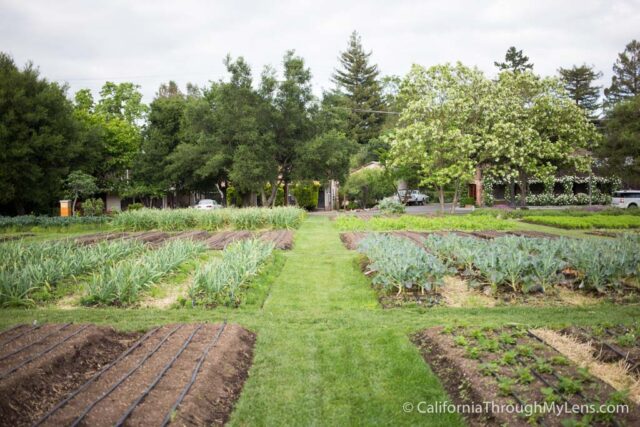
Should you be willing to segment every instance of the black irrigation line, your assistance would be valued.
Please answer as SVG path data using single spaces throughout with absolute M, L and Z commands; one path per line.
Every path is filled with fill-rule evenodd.
M 106 372 L 127 356 L 132 353 L 135 349 L 139 347 L 160 328 L 154 328 L 142 337 L 116 359 L 107 365 L 81 386 L 73 391 L 73 392 L 55 406 L 48 412 L 32 425 L 32 427 L 37 427 L 45 421 L 52 415 L 64 406 L 98 379 Z
M 554 350 L 559 353 L 562 354 L 562 353 L 546 342 L 535 334 L 528 330 L 527 329 L 527 334 L 531 337 L 546 345 Z M 584 394 L 579 390 L 576 394 L 581 397 L 584 401 L 589 402 Z M 614 418 L 612 422 L 614 426 L 619 427 L 620 425 L 618 421 Z M 552 374 L 555 378 L 559 380 L 560 378 L 554 370 Z M 560 392 L 561 397 L 568 402 L 566 398 Z M 555 387 L 551 386 L 555 391 L 559 391 Z
M 42 326 L 40 325 L 33 325 L 29 327 L 24 331 L 12 337 L 4 342 L 0 344 L 0 348 L 18 339 L 28 333 L 40 328 Z M 20 326 L 24 326 L 22 325 L 17 325 Z M 11 328 L 14 329 L 16 328 Z
M 208 355 L 209 351 L 216 345 L 227 324 L 226 318 L 211 343 L 206 347 L 193 370 L 190 381 L 186 384 L 181 393 L 164 418 L 161 424 L 161 427 L 165 427 L 170 423 L 172 414 L 180 405 L 194 383 L 204 361 Z
M 0 332 L 0 337 L 17 329 L 23 326 L 26 326 L 26 324 L 18 324 L 5 330 Z
M 161 379 L 173 365 L 178 358 L 184 351 L 191 342 L 196 333 L 202 329 L 203 325 L 199 324 L 185 341 L 178 351 L 173 357 L 165 366 L 162 371 L 158 374 L 152 382 L 128 408 L 115 425 L 117 427 L 121 427 L 136 408 L 146 397 L 159 382 Z
M 12 352 L 0 357 L 0 361 L 4 360 L 31 347 L 41 343 L 49 337 L 69 327 L 72 323 L 66 323 L 59 328 L 45 335 L 39 339 L 29 344 L 23 346 L 17 349 Z
M 139 363 L 126 373 L 114 384 L 100 396 L 86 407 L 83 411 L 74 421 L 71 425 L 71 427 L 77 427 L 86 415 L 100 402 L 110 394 L 121 384 L 125 381 L 147 361 L 152 355 L 156 353 L 163 344 L 176 332 L 184 326 L 183 324 L 177 326 L 172 330 L 151 350 L 143 358 Z
M 525 406 L 525 402 L 512 390 L 510 390 L 509 393 L 518 403 L 519 404 L 524 407 Z M 500 376 L 495 372 L 490 371 L 491 375 L 498 380 L 500 379 Z M 481 364 L 484 362 L 482 360 L 479 356 L 476 360 Z M 452 334 L 455 340 L 456 335 Z
M 22 367 L 26 365 L 36 359 L 48 353 L 61 345 L 80 333 L 89 327 L 91 325 L 84 325 L 78 329 L 78 330 L 57 343 L 51 346 L 39 353 L 28 358 L 24 361 L 8 371 L 0 375 L 0 380 L 5 378 Z

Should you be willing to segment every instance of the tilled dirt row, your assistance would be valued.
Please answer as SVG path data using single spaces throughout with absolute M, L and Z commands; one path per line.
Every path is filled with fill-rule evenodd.
M 597 405 L 612 401 L 615 391 L 612 387 L 598 379 L 581 371 L 579 367 L 567 361 L 560 363 L 558 359 L 563 357 L 554 348 L 542 343 L 533 334 L 520 337 L 511 345 L 504 349 L 504 343 L 498 344 L 499 349 L 474 353 L 479 347 L 473 346 L 469 337 L 460 341 L 461 336 L 455 336 L 439 327 L 425 330 L 413 336 L 412 340 L 420 349 L 424 359 L 432 368 L 455 404 L 476 406 L 485 402 L 493 402 L 491 407 L 482 406 L 481 410 L 464 414 L 468 424 L 473 426 L 502 425 L 526 426 L 532 424 L 558 426 L 582 419 L 586 414 L 584 405 Z M 564 413 L 542 412 L 530 418 L 514 412 L 495 410 L 491 408 L 530 404 L 543 404 L 547 402 L 579 408 L 577 413 Z M 606 416 L 592 415 L 588 425 L 638 425 L 640 417 L 637 406 L 629 401 L 628 410 Z M 496 344 L 497 339 L 483 338 L 479 342 Z
M 226 421 L 240 392 L 250 366 L 255 335 L 236 325 L 218 324 L 186 324 L 168 325 L 151 330 L 146 335 L 118 334 L 112 330 L 89 325 L 58 325 L 22 326 L 0 335 L 3 344 L 0 365 L 0 425 L 81 425 L 102 426 L 118 424 L 137 425 L 162 425 L 167 422 L 182 425 L 221 425 Z M 57 344 L 56 348 L 44 355 L 40 353 Z
M 229 231 L 213 233 L 199 230 L 185 232 L 171 233 L 155 231 L 143 232 L 129 232 L 99 233 L 82 236 L 75 239 L 75 243 L 88 245 L 103 241 L 108 241 L 118 239 L 134 239 L 155 246 L 159 246 L 169 241 L 181 239 L 188 239 L 196 241 L 203 241 L 211 250 L 222 250 L 229 244 L 238 241 L 253 238 L 258 238 L 265 241 L 272 241 L 277 249 L 288 250 L 293 248 L 293 231 L 289 230 L 275 230 L 262 232 L 240 231 Z
M 431 234 L 444 235 L 452 233 L 462 237 L 469 237 L 486 239 L 490 239 L 512 235 L 516 236 L 536 238 L 557 238 L 558 236 L 542 232 L 532 231 L 510 231 L 506 232 L 489 230 L 491 231 L 472 232 L 456 231 L 446 232 L 448 231 L 427 232 L 405 231 L 401 231 L 383 232 L 385 234 L 407 238 L 422 247 L 422 240 Z M 344 232 L 340 234 L 340 238 L 346 248 L 352 250 L 356 249 L 360 241 L 372 232 Z

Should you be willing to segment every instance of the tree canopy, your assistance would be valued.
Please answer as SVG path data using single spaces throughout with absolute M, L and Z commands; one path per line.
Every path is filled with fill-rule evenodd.
M 625 50 L 619 54 L 613 66 L 613 74 L 610 86 L 604 92 L 608 104 L 612 105 L 624 99 L 633 97 L 640 94 L 640 42 L 634 39 L 626 45 Z
M 594 71 L 593 67 L 584 64 L 580 66 L 575 65 L 570 68 L 561 68 L 558 70 L 560 77 L 565 89 L 576 104 L 585 110 L 589 114 L 590 118 L 595 119 L 600 106 L 599 102 L 601 86 L 594 85 L 594 82 L 602 76 L 602 73 Z
M 503 62 L 494 62 L 494 65 L 501 71 L 521 72 L 533 69 L 533 63 L 529 63 L 529 57 L 524 55 L 522 50 L 517 50 L 514 46 L 510 46 L 505 54 L 505 58 Z

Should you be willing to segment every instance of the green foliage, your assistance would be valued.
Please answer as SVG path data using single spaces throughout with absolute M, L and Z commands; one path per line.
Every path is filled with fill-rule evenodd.
M 82 211 L 84 216 L 99 216 L 103 215 L 104 211 L 104 201 L 100 198 L 96 198 L 94 199 L 89 199 L 85 200 L 82 204 Z
M 348 197 L 357 201 L 361 208 L 371 207 L 375 205 L 377 201 L 393 194 L 395 189 L 391 180 L 384 170 L 375 168 L 364 168 L 351 174 L 348 178 L 344 186 L 344 190 Z
M 123 306 L 130 305 L 138 301 L 141 292 L 145 291 L 188 259 L 205 250 L 206 246 L 202 243 L 179 239 L 168 243 L 156 250 L 146 252 L 138 258 L 132 259 L 127 259 L 112 265 L 106 265 L 93 275 L 87 286 L 87 294 L 82 301 L 84 305 L 116 305 Z
M 189 292 L 193 304 L 202 304 L 208 306 L 222 305 L 237 306 L 242 301 L 242 291 L 251 278 L 255 276 L 270 257 L 274 249 L 273 244 L 254 239 L 235 242 L 224 249 L 221 259 L 217 259 L 198 268 L 195 272 Z
M 380 211 L 386 214 L 401 214 L 405 213 L 405 206 L 401 203 L 395 198 L 389 197 L 390 198 L 385 198 L 379 202 L 378 207 Z
M 27 215 L 22 216 L 8 217 L 0 216 L 0 230 L 4 232 L 13 231 L 27 231 L 37 227 L 43 229 L 59 228 L 63 229 L 78 225 L 97 226 L 105 224 L 109 222 L 110 218 L 104 216 L 96 217 L 85 216 L 83 217 L 76 216 L 68 217 L 55 217 Z
M 443 285 L 443 279 L 448 270 L 437 258 L 427 253 L 416 245 L 402 238 L 384 235 L 372 235 L 361 241 L 358 247 L 358 251 L 364 254 L 371 262 L 369 269 L 377 273 L 373 279 L 373 284 L 378 285 L 386 291 L 396 289 L 400 295 L 405 289 L 418 289 L 422 292 L 429 291 L 435 291 L 438 287 Z
M 374 113 L 371 111 L 380 111 L 385 109 L 380 85 L 378 80 L 379 72 L 377 65 L 370 65 L 369 60 L 372 52 L 365 52 L 359 35 L 355 31 L 350 35 L 348 49 L 340 54 L 340 69 L 336 69 L 332 79 L 340 88 L 344 90 L 349 101 L 348 106 L 351 110 L 348 121 L 348 129 L 350 138 L 360 144 L 366 144 L 378 137 L 384 120 L 384 115 Z
M 5 242 L 0 247 L 0 306 L 27 306 L 34 305 L 37 299 L 44 298 L 52 286 L 64 278 L 81 274 L 142 250 L 143 245 L 135 241 L 126 241 L 104 242 L 90 246 L 79 246 L 71 241 L 19 242 Z M 39 298 L 35 298 L 35 294 L 39 294 Z
M 278 229 L 291 229 L 299 227 L 305 215 L 302 209 L 291 207 L 279 207 L 275 208 L 245 208 L 241 209 L 229 208 L 210 210 L 182 209 L 167 210 L 143 209 L 123 212 L 114 217 L 111 224 L 117 229 L 135 231 L 159 229 L 165 231 L 181 231 L 195 228 L 214 231 L 224 228 L 247 229 L 271 228 Z
M 640 113 L 640 94 L 621 101 L 607 111 L 604 123 L 605 138 L 597 152 L 599 157 L 604 160 L 599 168 L 605 173 L 619 175 L 627 186 L 634 188 L 640 187 L 640 121 L 638 117 Z
M 428 231 L 433 230 L 467 230 L 471 231 L 488 230 L 506 230 L 513 229 L 515 225 L 513 222 L 485 216 L 483 217 L 459 216 L 427 217 L 404 215 L 397 218 L 374 217 L 368 220 L 362 219 L 348 215 L 341 215 L 336 218 L 335 223 L 336 227 L 342 231 L 380 231 L 403 230 Z
M 586 289 L 603 292 L 610 286 L 614 288 L 618 286 L 626 279 L 636 279 L 640 273 L 638 269 L 640 262 L 640 242 L 638 236 L 626 236 L 614 239 L 538 239 L 519 237 L 502 237 L 491 240 L 483 240 L 452 235 L 443 236 L 431 235 L 425 239 L 425 246 L 446 263 L 459 268 L 495 289 L 502 287 L 518 292 L 544 291 L 558 284 L 563 278 L 561 273 L 567 266 L 580 272 L 578 280 L 580 285 Z
M 510 46 L 505 55 L 505 61 L 500 63 L 501 62 L 494 62 L 494 65 L 499 68 L 500 71 L 509 71 L 514 73 L 521 72 L 533 69 L 533 64 L 529 62 L 529 57 L 524 55 L 522 50 L 517 50 L 514 46 Z
M 540 216 L 534 215 L 525 217 L 525 221 L 537 224 L 546 225 L 568 229 L 627 229 L 640 228 L 640 216 L 636 215 L 600 215 L 596 214 L 594 215 L 578 217 L 564 216 Z
M 292 192 L 294 196 L 299 207 L 303 208 L 310 211 L 317 209 L 320 185 L 320 184 L 316 182 L 312 181 L 303 181 L 301 182 L 297 182 L 293 187 Z
M 10 55 L 0 52 L 0 165 L 0 213 L 12 215 L 47 211 L 59 198 L 63 190 L 62 181 L 71 168 L 77 167 L 83 163 L 84 147 L 78 140 L 78 130 L 72 114 L 72 106 L 66 97 L 66 88 L 54 82 L 50 82 L 40 77 L 37 67 L 29 63 L 22 69 L 18 69 Z
M 604 90 L 604 94 L 607 99 L 607 104 L 612 105 L 624 99 L 640 95 L 640 42 L 634 39 L 625 46 L 625 50 L 619 54 L 613 66 L 613 74 L 610 87 Z
M 583 108 L 592 119 L 596 118 L 600 106 L 599 102 L 601 86 L 593 85 L 597 80 L 602 77 L 602 73 L 594 71 L 593 67 L 584 64 L 570 68 L 560 68 L 558 71 L 565 89 L 576 104 Z
M 127 206 L 127 210 L 132 211 L 134 211 L 139 210 L 144 208 L 144 206 L 143 204 L 138 202 L 139 203 L 132 203 Z

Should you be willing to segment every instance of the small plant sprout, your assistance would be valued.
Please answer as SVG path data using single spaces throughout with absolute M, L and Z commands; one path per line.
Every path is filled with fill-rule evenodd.
M 468 342 L 466 338 L 464 336 L 460 335 L 459 335 L 454 338 L 454 342 L 457 346 L 461 346 L 465 347 L 468 346 Z
M 576 394 L 582 392 L 583 388 L 582 383 L 579 379 L 574 379 L 569 377 L 563 376 L 559 376 L 558 381 L 558 389 L 561 393 L 569 395 Z
M 495 375 L 499 371 L 499 367 L 497 363 L 493 362 L 488 362 L 481 364 L 479 368 L 481 373 L 486 376 Z
M 534 381 L 534 377 L 532 374 L 530 369 L 526 367 L 522 367 L 524 368 L 518 368 L 516 371 L 517 378 L 517 382 L 521 384 L 528 384 Z
M 517 353 L 514 351 L 506 351 L 500 360 L 500 364 L 505 365 L 512 365 L 516 364 L 517 358 Z
M 498 381 L 498 387 L 501 395 L 506 396 L 512 393 L 515 382 L 513 379 L 504 377 L 505 378 L 499 378 Z
M 566 357 L 559 355 L 558 356 L 554 356 L 550 359 L 550 363 L 553 365 L 558 366 L 565 366 L 569 365 L 569 361 Z

